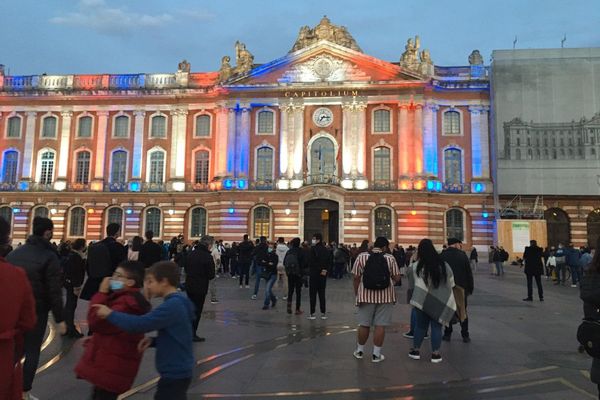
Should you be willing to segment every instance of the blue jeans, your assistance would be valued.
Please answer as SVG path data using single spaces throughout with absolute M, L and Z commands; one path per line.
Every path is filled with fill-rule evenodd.
M 266 284 L 264 306 L 268 307 L 270 303 L 274 304 L 276 300 L 276 297 L 272 294 L 272 289 L 277 279 L 277 273 L 273 273 L 266 282 Z
M 500 261 L 496 261 L 495 263 L 496 267 L 496 274 L 497 276 L 504 275 L 503 264 L 504 263 Z
M 572 266 L 571 269 L 572 280 L 572 284 L 576 285 L 577 284 L 581 281 L 582 275 L 582 267 L 578 266 Z
M 431 326 L 431 342 L 432 352 L 438 352 L 441 346 L 442 336 L 442 325 L 438 321 L 434 320 L 427 314 L 421 310 L 416 308 L 414 308 L 416 315 L 416 322 L 413 341 L 413 348 L 420 349 L 422 343 L 429 325 Z
M 257 265 L 259 264 L 254 263 L 254 270 L 256 281 L 255 279 L 254 295 L 258 295 L 259 285 L 260 287 L 261 275 L 263 270 L 262 266 Z
M 416 323 L 416 308 L 414 307 L 412 307 L 410 318 L 410 332 L 414 335 Z

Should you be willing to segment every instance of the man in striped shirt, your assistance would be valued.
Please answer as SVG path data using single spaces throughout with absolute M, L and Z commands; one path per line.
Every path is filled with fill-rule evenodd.
M 357 348 L 354 352 L 354 356 L 358 359 L 362 359 L 366 342 L 369 336 L 370 328 L 374 327 L 373 349 L 372 362 L 379 362 L 385 359 L 381 352 L 385 334 L 385 326 L 391 325 L 392 308 L 396 301 L 396 294 L 394 288 L 394 282 L 400 281 L 400 271 L 395 259 L 388 251 L 389 241 L 384 237 L 377 237 L 372 252 L 364 252 L 358 255 L 352 271 L 354 278 L 354 288 L 358 310 L 358 329 Z M 365 268 L 370 257 L 379 257 L 382 252 L 389 271 L 389 284 L 377 289 L 365 288 L 364 281 Z M 376 268 L 373 262 L 368 268 Z

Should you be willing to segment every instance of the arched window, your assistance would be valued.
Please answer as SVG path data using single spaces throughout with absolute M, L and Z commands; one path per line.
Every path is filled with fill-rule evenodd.
M 390 126 L 391 126 L 390 119 L 391 114 L 389 110 L 385 109 L 378 109 L 373 112 L 373 131 L 377 133 L 385 132 L 386 133 L 391 131 Z
M 390 149 L 387 147 L 382 146 L 374 148 L 374 181 L 387 181 L 391 180 L 390 172 L 391 168 L 390 153 Z
M 259 206 L 254 209 L 253 214 L 253 222 L 254 224 L 253 235 L 256 239 L 261 236 L 270 237 L 270 208 L 263 206 Z
M 114 132 L 113 136 L 116 137 L 121 138 L 125 138 L 129 136 L 129 117 L 126 115 L 121 115 L 116 117 L 114 121 L 115 123 Z
M 43 206 L 39 206 L 35 208 L 33 212 L 33 218 L 37 217 L 48 218 L 49 216 L 49 210 L 47 207 Z
M 111 173 L 110 175 L 111 183 L 118 183 L 122 184 L 126 182 L 127 178 L 127 152 L 123 150 L 117 150 L 112 153 L 111 168 Z
M 79 118 L 78 127 L 78 137 L 83 138 L 87 138 L 91 137 L 92 133 L 92 117 L 90 116 L 84 116 Z
M 81 151 L 77 153 L 76 164 L 76 183 L 81 184 L 86 184 L 89 182 L 89 178 L 90 162 L 91 156 L 89 151 Z
M 556 247 L 560 243 L 566 246 L 570 241 L 570 223 L 569 218 L 566 212 L 559 208 L 550 208 L 544 212 L 544 218 L 546 221 L 548 246 L 552 246 Z
M 4 207 L 0 207 L 0 217 L 4 218 L 11 226 L 12 228 L 12 217 L 13 211 L 12 213 L 12 208 L 8 206 L 2 206 Z
M 256 180 L 265 182 L 266 181 L 272 181 L 273 177 L 273 149 L 265 146 L 266 147 L 260 147 L 257 151 L 256 158 L 257 156 Z
M 593 148 L 591 148 L 590 151 L 591 157 L 592 155 L 594 159 L 596 155 L 596 150 Z
M 517 160 L 521 160 L 521 153 L 520 149 L 516 149 L 515 154 L 515 159 Z
M 17 138 L 21 137 L 21 118 L 17 116 L 13 116 L 9 118 L 8 117 L 7 137 L 10 138 Z
M 164 170 L 165 156 L 164 152 L 156 150 L 150 154 L 149 177 L 149 183 L 159 184 L 163 183 L 164 174 Z
M 53 116 L 48 116 L 43 119 L 42 130 L 42 138 L 55 138 L 56 136 L 57 124 L 57 118 Z
M 528 149 L 527 152 L 527 159 L 532 159 L 533 157 L 533 153 L 531 149 Z
M 380 237 L 385 237 L 390 241 L 393 237 L 392 228 L 393 224 L 392 215 L 393 215 L 392 210 L 386 207 L 379 207 L 374 210 L 374 233 L 375 238 Z
M 203 114 L 196 117 L 196 125 L 195 136 L 198 137 L 209 137 L 211 132 L 211 119 L 210 115 Z
M 17 182 L 18 160 L 18 152 L 13 150 L 5 151 L 4 154 L 2 169 L 2 182 L 5 183 L 14 184 Z
M 446 111 L 443 115 L 443 119 L 444 135 L 461 135 L 460 126 L 460 113 L 457 111 Z
M 209 176 L 210 158 L 209 152 L 205 150 L 201 150 L 196 152 L 195 165 L 195 184 L 207 184 L 209 180 Z
M 69 237 L 83 237 L 85 233 L 85 209 L 81 207 L 76 207 L 71 209 L 70 213 L 69 226 Z
M 330 176 L 334 175 L 336 171 L 335 160 L 335 148 L 333 143 L 328 137 L 320 137 L 313 142 L 311 146 L 311 162 L 310 173 L 312 177 L 325 176 Z
M 162 115 L 156 115 L 152 117 L 151 130 L 151 137 L 156 138 L 162 138 L 166 137 L 166 117 Z
M 124 230 L 123 225 L 123 210 L 119 207 L 112 207 L 107 210 L 106 224 L 116 223 L 117 224 L 121 227 L 121 236 Z
M 461 150 L 454 148 L 449 148 L 444 151 L 445 175 L 445 183 L 448 185 L 460 185 L 462 182 L 462 165 Z
M 274 130 L 274 114 L 272 111 L 264 110 L 259 112 L 258 111 L 257 120 L 257 134 L 272 134 Z
M 155 236 L 159 237 L 161 232 L 161 210 L 155 207 L 151 207 L 146 210 L 145 215 L 145 231 L 152 231 Z
M 46 151 L 41 154 L 40 167 L 40 172 L 39 183 L 45 185 L 51 184 L 53 180 L 55 153 L 52 151 Z
M 207 234 L 207 214 L 204 208 L 197 207 L 192 210 L 191 215 L 190 237 L 201 237 Z
M 462 241 L 466 240 L 465 239 L 464 234 L 464 216 L 463 212 L 459 209 L 451 209 L 446 212 L 446 238 L 456 238 Z
M 587 232 L 588 246 L 595 248 L 597 244 L 600 237 L 600 209 L 595 209 L 588 215 L 587 220 Z M 595 250 L 598 251 L 598 249 Z

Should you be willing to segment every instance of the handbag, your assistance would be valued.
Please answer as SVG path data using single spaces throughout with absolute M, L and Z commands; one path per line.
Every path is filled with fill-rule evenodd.
M 600 358 L 600 321 L 592 319 L 583 319 L 582 323 L 579 326 L 577 332 L 577 339 L 579 343 L 583 346 L 585 350 L 591 357 L 596 358 Z

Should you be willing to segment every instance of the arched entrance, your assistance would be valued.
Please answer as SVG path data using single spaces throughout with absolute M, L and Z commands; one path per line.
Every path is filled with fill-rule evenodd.
M 319 136 L 310 143 L 310 154 L 308 160 L 309 180 L 311 184 L 320 183 L 335 183 L 336 179 L 336 150 L 337 152 L 336 146 L 329 136 L 330 135 L 322 135 L 324 136 Z
M 308 201 L 304 203 L 304 239 L 310 241 L 312 237 L 315 233 L 322 233 L 324 242 L 334 242 L 338 243 L 339 239 L 339 204 L 335 201 L 322 199 Z
M 550 208 L 544 212 L 544 218 L 547 223 L 547 228 L 548 246 L 552 246 L 556 247 L 560 243 L 566 246 L 570 241 L 570 224 L 568 216 L 561 208 Z
M 588 215 L 587 220 L 587 230 L 588 246 L 592 247 L 596 247 L 598 240 L 600 237 L 600 209 L 595 209 Z

